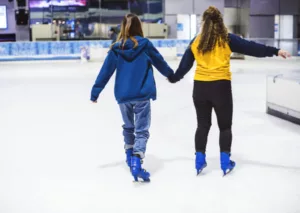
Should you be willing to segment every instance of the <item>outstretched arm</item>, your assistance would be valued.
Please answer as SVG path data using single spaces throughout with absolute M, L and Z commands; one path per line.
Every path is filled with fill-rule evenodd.
M 229 34 L 229 38 L 230 40 L 229 44 L 232 52 L 234 52 L 242 54 L 261 58 L 263 57 L 267 57 L 280 56 L 284 58 L 288 57 L 291 55 L 289 53 L 283 50 L 280 50 L 274 47 L 272 47 L 256 43 L 252 41 L 249 41 L 239 37 L 239 36 L 233 34 Z
M 91 94 L 91 101 L 96 103 L 99 96 L 99 95 L 102 91 L 110 79 L 116 69 L 117 59 L 116 53 L 112 50 L 110 50 L 99 73 L 95 83 L 92 89 Z
M 169 81 L 172 83 L 175 83 L 182 79 L 190 70 L 193 66 L 195 59 L 191 49 L 191 45 L 194 41 L 194 38 L 190 43 L 183 56 L 179 66 L 174 76 L 169 77 Z
M 164 59 L 163 57 L 149 40 L 148 47 L 148 52 L 150 59 L 151 57 L 152 62 L 155 67 L 160 73 L 166 77 L 168 77 L 174 74 L 174 71 L 172 70 Z

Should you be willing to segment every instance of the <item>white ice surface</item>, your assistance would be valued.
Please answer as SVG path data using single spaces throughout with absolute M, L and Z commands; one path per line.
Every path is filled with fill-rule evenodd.
M 156 71 L 156 77 L 158 92 L 158 100 L 152 104 L 152 127 L 144 167 L 152 173 L 151 184 L 135 184 L 124 161 L 123 145 L 120 113 L 113 94 L 114 79 L 111 80 L 95 105 L 89 102 L 90 90 L 101 66 L 101 63 L 58 62 L 0 63 L 0 213 L 130 213 L 134 212 L 149 213 L 159 212 L 182 213 L 197 212 L 212 213 L 300 213 L 300 127 L 265 114 L 266 74 L 289 73 L 300 68 L 300 61 L 266 60 L 232 61 L 234 102 L 233 141 L 232 158 L 237 164 L 236 170 L 223 179 L 219 166 L 218 128 L 214 117 L 207 148 L 208 166 L 203 175 L 196 177 L 194 166 L 194 133 L 196 126 L 195 112 L 192 101 L 192 71 L 183 81 L 175 85 L 171 85 Z M 174 61 L 169 64 L 176 70 L 178 62 Z

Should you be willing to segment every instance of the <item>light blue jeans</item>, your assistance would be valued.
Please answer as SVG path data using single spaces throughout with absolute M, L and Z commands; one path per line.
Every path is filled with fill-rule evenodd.
M 146 146 L 150 135 L 149 131 L 151 120 L 151 113 L 150 100 L 146 101 L 141 101 L 131 102 L 123 104 L 119 104 L 124 124 L 123 127 L 123 133 L 125 145 L 125 149 L 133 148 L 133 154 L 136 154 L 143 158 L 145 157 Z

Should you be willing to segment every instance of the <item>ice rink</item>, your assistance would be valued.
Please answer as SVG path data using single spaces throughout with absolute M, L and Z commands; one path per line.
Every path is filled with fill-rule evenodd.
M 266 114 L 266 75 L 283 73 L 294 74 L 300 71 L 300 60 L 263 59 L 259 60 L 232 61 L 234 106 L 233 137 L 232 159 L 236 161 L 237 167 L 231 174 L 223 178 L 219 163 L 218 127 L 214 116 L 207 149 L 208 165 L 201 176 L 196 177 L 194 166 L 194 134 L 196 127 L 196 117 L 192 99 L 193 69 L 184 80 L 174 85 L 167 83 L 166 78 L 155 72 L 158 91 L 158 100 L 152 103 L 152 123 L 144 167 L 151 173 L 151 184 L 133 184 L 133 179 L 124 161 L 121 115 L 113 93 L 114 79 L 113 77 L 95 105 L 89 102 L 91 88 L 102 64 L 93 62 L 82 64 L 78 61 L 60 62 L 32 62 L 0 63 L 0 213 L 130 213 L 134 212 L 147 213 L 163 212 L 178 213 L 300 213 L 300 127 L 291 123 Z M 176 69 L 179 62 L 170 60 L 171 67 Z

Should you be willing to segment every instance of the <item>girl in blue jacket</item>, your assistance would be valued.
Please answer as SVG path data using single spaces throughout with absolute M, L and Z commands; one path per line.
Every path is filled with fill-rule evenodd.
M 143 36 L 142 25 L 138 17 L 133 14 L 129 14 L 124 17 L 121 28 L 118 40 L 110 49 L 94 85 L 91 94 L 91 101 L 96 103 L 99 95 L 102 91 L 116 69 L 115 92 L 115 96 L 120 108 L 124 123 L 123 128 L 126 156 L 126 161 L 131 170 L 132 174 L 136 182 L 140 178 L 145 181 L 149 181 L 150 173 L 145 170 L 141 167 L 142 162 L 141 159 L 145 158 L 146 145 L 149 138 L 149 130 L 151 118 L 150 99 L 156 100 L 156 87 L 154 78 L 152 65 L 154 65 L 163 76 L 169 77 L 175 73 L 171 69 L 161 55 L 149 40 Z

